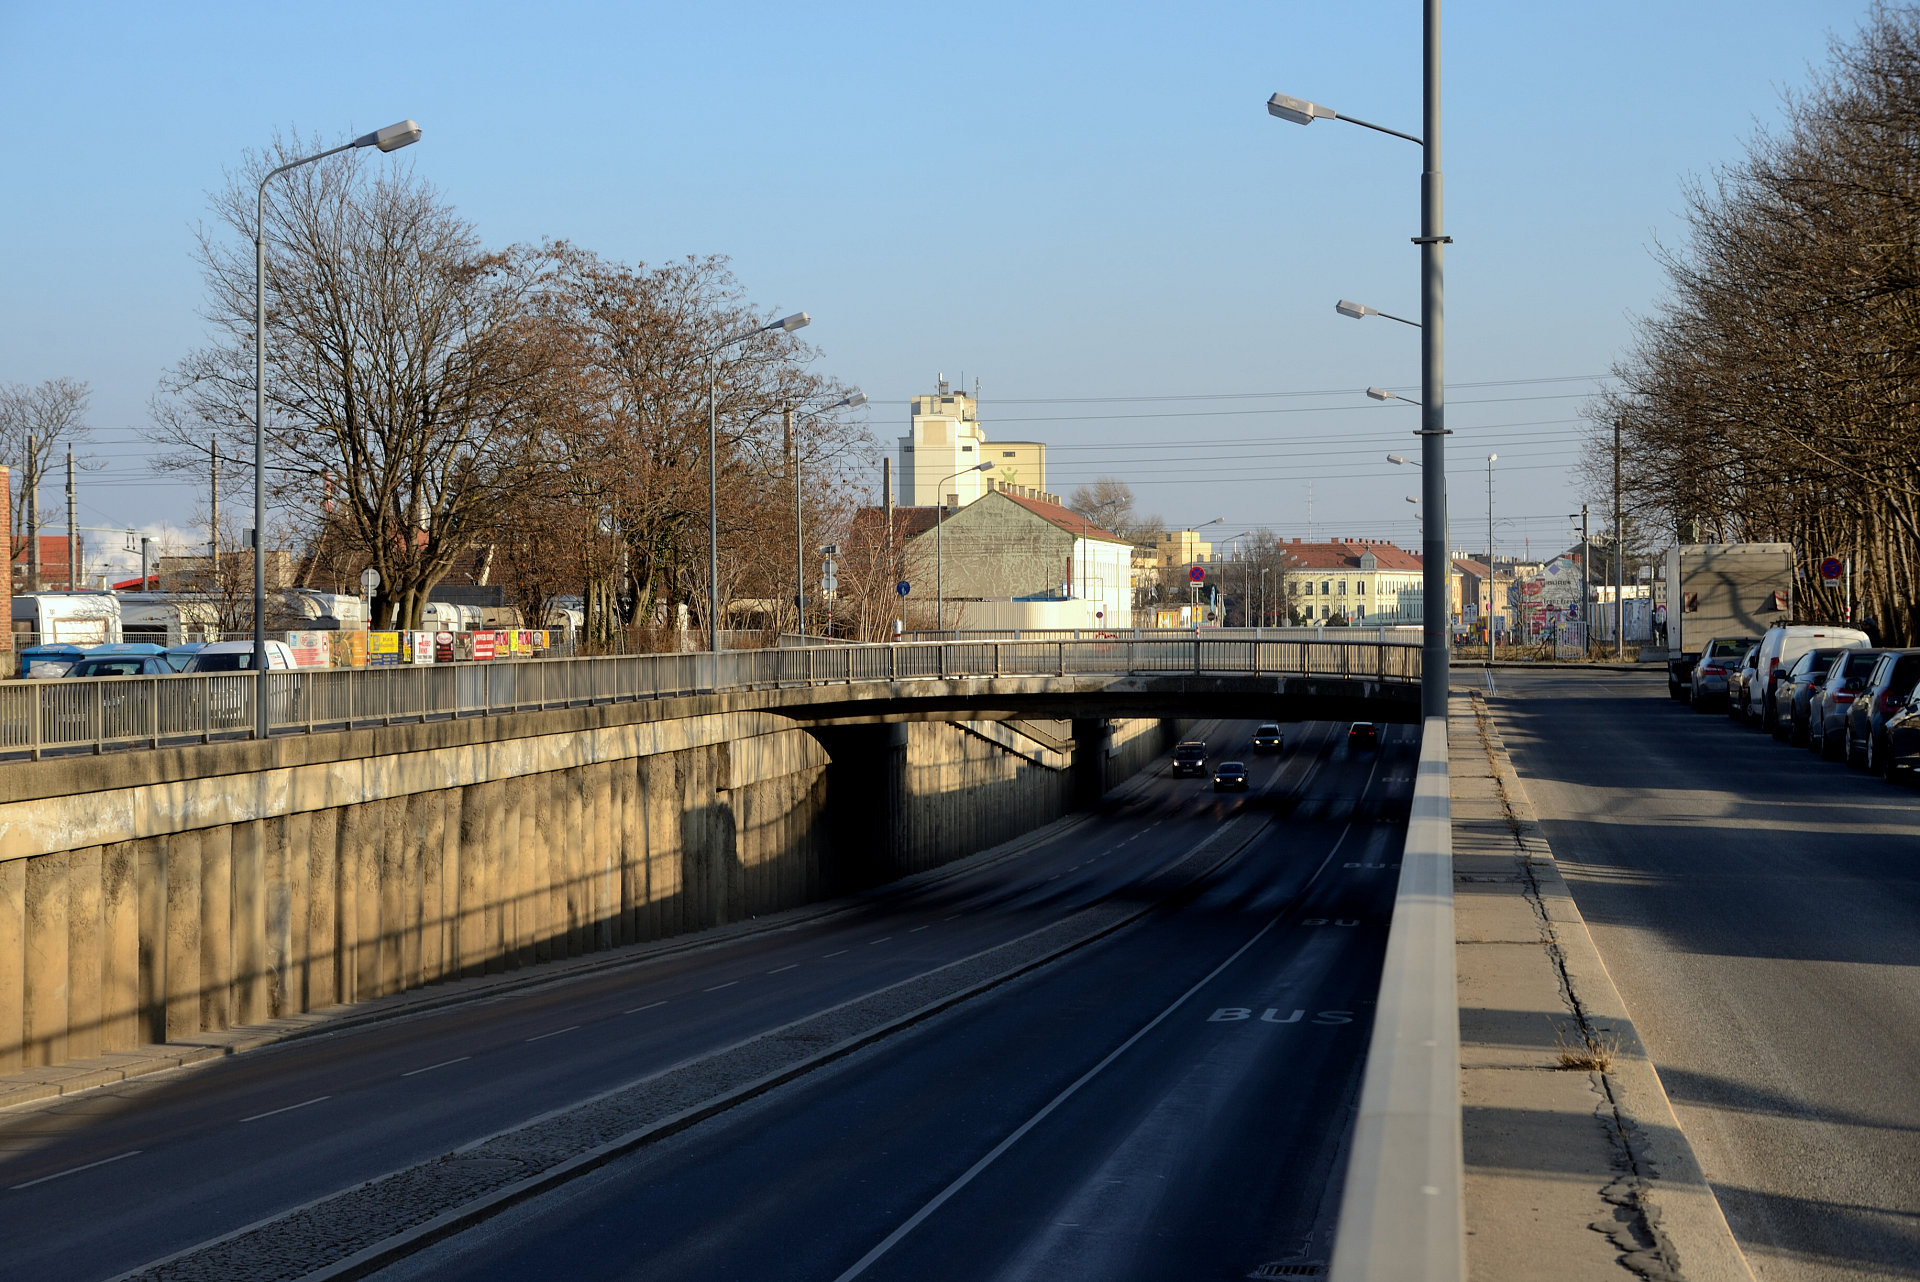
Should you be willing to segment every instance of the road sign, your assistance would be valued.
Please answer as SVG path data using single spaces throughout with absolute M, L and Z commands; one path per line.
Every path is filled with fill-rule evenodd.
M 381 577 L 375 568 L 369 567 L 361 573 L 359 581 L 363 591 L 363 595 L 370 596 L 376 591 L 381 581 Z
M 1827 557 L 1821 561 L 1819 569 L 1822 577 L 1825 581 L 1832 582 L 1840 580 L 1843 576 L 1845 568 L 1842 560 L 1836 557 Z
M 898 582 L 895 589 L 897 594 L 902 597 L 908 596 L 911 590 L 911 586 L 909 582 L 904 580 Z
M 823 597 L 831 600 L 837 593 L 837 563 L 831 559 L 826 559 L 823 564 L 820 580 L 820 590 Z
M 1191 582 L 1198 583 L 1205 581 L 1205 571 L 1201 566 L 1196 565 L 1189 568 L 1188 576 Z

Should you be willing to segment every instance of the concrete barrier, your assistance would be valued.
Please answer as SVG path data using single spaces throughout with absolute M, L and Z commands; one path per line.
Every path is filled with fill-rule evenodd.
M 760 915 L 918 870 L 1000 843 L 1065 814 L 1087 782 L 1071 755 L 992 723 L 877 724 L 811 732 L 775 715 L 694 699 L 653 701 L 295 738 L 14 764 L 0 783 L 0 1073 L 32 1069 L 374 997 L 458 977 L 513 969 Z M 1098 736 L 1115 781 L 1157 757 L 1171 732 L 1152 721 Z
M 1450 804 L 1446 718 L 1429 716 L 1424 723 L 1416 784 L 1330 1271 L 1333 1282 L 1458 1282 L 1465 1277 L 1463 1174 Z

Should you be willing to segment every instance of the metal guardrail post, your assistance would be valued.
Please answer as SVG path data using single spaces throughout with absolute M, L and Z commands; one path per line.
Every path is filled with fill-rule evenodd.
M 1462 1138 L 1459 1084 L 1459 1042 L 1446 718 L 1429 716 L 1424 723 L 1417 776 L 1330 1271 L 1331 1282 L 1458 1282 L 1465 1277 Z
M 148 733 L 148 747 L 158 749 L 160 735 L 160 687 L 158 678 L 147 678 L 144 683 L 146 688 Z

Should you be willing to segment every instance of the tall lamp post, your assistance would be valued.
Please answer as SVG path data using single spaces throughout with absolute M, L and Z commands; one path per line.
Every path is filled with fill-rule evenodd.
M 254 509 L 253 546 L 254 576 L 253 611 L 253 663 L 256 673 L 255 704 L 255 737 L 265 739 L 269 732 L 268 687 L 269 664 L 265 648 L 265 582 L 264 551 L 265 499 L 264 476 L 266 392 L 265 361 L 266 346 L 264 193 L 268 182 L 278 175 L 347 150 L 374 147 L 386 154 L 420 140 L 422 127 L 410 119 L 361 136 L 345 144 L 275 167 L 259 180 L 256 196 L 255 256 L 256 416 L 254 438 Z
M 936 630 L 944 631 L 943 537 L 945 503 L 944 484 L 963 475 L 991 470 L 994 464 L 990 462 L 983 462 L 943 477 L 939 483 L 941 490 L 935 494 L 938 501 L 936 524 Z
M 1444 407 L 1444 291 L 1442 246 L 1451 240 L 1443 233 L 1443 183 L 1441 165 L 1440 42 L 1440 0 L 1423 0 L 1423 134 L 1419 137 L 1343 115 L 1323 105 L 1277 93 L 1267 101 L 1270 115 L 1305 126 L 1318 118 L 1342 120 L 1415 143 L 1422 148 L 1421 233 L 1414 239 L 1421 253 L 1422 423 L 1423 496 L 1428 510 L 1445 510 Z M 1422 716 L 1446 716 L 1448 700 L 1447 553 L 1444 528 L 1429 527 L 1424 531 Z
M 1267 612 L 1267 577 L 1270 567 L 1262 566 L 1260 573 L 1260 623 L 1256 626 L 1263 627 L 1268 624 Z
M 720 651 L 720 582 L 718 573 L 717 496 L 717 355 L 727 348 L 750 339 L 758 334 L 774 331 L 791 332 L 810 324 L 810 316 L 803 311 L 741 333 L 713 345 L 704 355 L 709 371 L 709 593 L 708 612 L 710 652 L 717 656 Z
M 791 433 L 792 469 L 794 489 L 794 507 L 796 534 L 796 599 L 799 634 L 805 635 L 807 605 L 804 588 L 805 580 L 805 564 L 801 476 L 801 457 L 800 438 L 797 430 Z M 868 397 L 860 389 L 854 388 L 835 402 L 819 408 L 815 413 L 829 413 L 840 408 L 856 408 L 867 403 Z
M 1490 453 L 1487 458 L 1488 480 L 1488 530 L 1487 553 L 1488 576 L 1487 580 L 1488 596 L 1486 619 L 1488 648 L 1487 653 L 1487 668 L 1491 668 L 1494 655 L 1495 633 L 1494 625 L 1495 603 L 1494 593 L 1497 579 L 1494 537 L 1494 517 L 1493 464 L 1498 458 L 1497 453 Z

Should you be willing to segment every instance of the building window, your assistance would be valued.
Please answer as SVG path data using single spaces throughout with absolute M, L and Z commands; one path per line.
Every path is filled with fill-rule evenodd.
M 962 446 L 962 452 L 973 452 L 974 447 L 970 445 Z
M 1357 580 L 1355 584 L 1355 591 L 1357 595 L 1364 595 L 1366 591 L 1364 580 Z
M 1338 584 L 1338 591 L 1340 595 L 1346 595 L 1347 591 L 1347 586 L 1346 581 L 1342 580 Z
M 1365 617 L 1365 607 L 1364 603 L 1357 603 L 1354 608 L 1354 615 L 1356 619 Z
M 1330 581 L 1322 581 L 1321 586 L 1321 595 L 1330 595 Z
M 1008 450 L 1006 451 L 1002 451 L 1002 458 L 1013 458 L 1017 456 L 1015 451 Z

